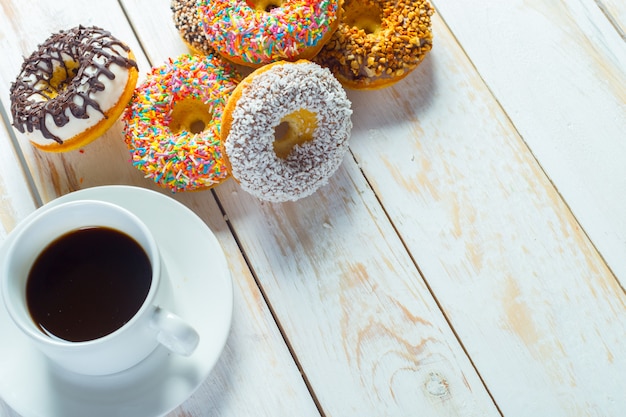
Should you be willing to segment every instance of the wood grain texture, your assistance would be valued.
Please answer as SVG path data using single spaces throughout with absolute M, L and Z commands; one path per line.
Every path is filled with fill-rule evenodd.
M 626 347 L 626 297 L 615 276 L 609 270 L 513 126 L 439 16 L 435 16 L 436 47 L 418 71 L 396 87 L 375 93 L 355 92 L 350 94 L 357 106 L 351 149 L 361 168 L 412 255 L 498 405 L 504 416 L 622 416 L 626 411 L 626 363 L 617 359 Z M 520 113 L 532 113 L 532 108 L 520 108 Z
M 315 416 L 319 414 L 296 365 L 278 329 L 212 194 L 208 191 L 172 196 L 197 212 L 216 234 L 226 253 L 234 281 L 234 323 L 224 352 L 214 371 L 194 396 L 178 409 L 172 412 L 171 416 L 191 415 L 196 416 L 289 415 L 295 408 L 302 416 Z M 3 107 L 8 109 L 8 88 L 20 68 L 23 56 L 27 55 L 53 32 L 79 24 L 102 26 L 129 44 L 137 56 L 141 73 L 146 72 L 150 67 L 119 4 L 115 1 L 93 2 L 56 2 L 34 1 L 14 2 L 2 0 L 0 18 L 0 46 L 6 58 L 0 63 L 0 94 Z M 83 149 L 65 154 L 45 154 L 34 149 L 17 134 L 30 171 L 44 202 L 74 190 L 105 184 L 122 184 L 142 186 L 168 194 L 142 178 L 141 174 L 128 162 L 128 154 L 121 138 L 121 126 L 119 121 L 106 135 Z M 24 190 L 12 190 L 11 198 L 24 197 Z M 0 415 L 15 416 L 3 403 Z M 22 218 L 33 208 L 19 211 Z M 3 180 L 11 175 L 5 176 L 4 166 L 0 168 Z
M 317 408 L 265 301 L 227 224 L 222 215 L 213 215 L 221 212 L 213 198 L 198 198 L 197 192 L 178 196 L 179 200 L 201 216 L 217 237 L 226 255 L 233 279 L 234 297 L 233 325 L 225 350 L 212 373 L 196 394 L 176 411 L 169 417 L 250 416 L 290 416 L 295 409 L 299 415 L 307 417 L 320 416 Z
M 626 128 L 626 42 L 600 9 L 595 1 L 589 0 L 562 2 L 524 1 L 513 0 L 485 2 L 482 7 L 466 7 L 464 1 L 434 1 L 440 14 L 449 26 L 516 128 L 622 284 L 626 288 L 626 215 L 626 164 L 614 155 L 626 155 L 626 143 L 623 139 Z M 613 2 L 617 6 L 612 13 L 616 16 L 624 9 L 623 2 Z
M 412 415 L 418 409 L 426 415 L 498 415 L 496 409 L 413 264 L 353 160 L 349 158 L 344 163 L 348 166 L 333 177 L 332 185 L 302 201 L 275 205 L 262 203 L 239 189 L 233 180 L 215 189 L 235 231 L 244 251 L 325 416 L 389 415 L 394 416 Z M 152 2 L 144 1 L 122 1 L 150 59 L 157 63 L 187 51 L 172 23 L 167 1 Z M 145 19 L 140 12 L 149 8 L 152 17 Z
M 234 281 L 234 322 L 227 346 L 214 371 L 198 391 L 168 417 L 215 416 L 507 416 L 589 416 L 616 417 L 626 415 L 626 363 L 619 357 L 626 348 L 625 243 L 626 174 L 624 133 L 626 125 L 626 43 L 623 36 L 623 5 L 617 0 L 576 0 L 571 2 L 489 1 L 480 5 L 458 0 L 434 1 L 437 11 L 434 20 L 434 48 L 418 69 L 395 87 L 372 92 L 349 91 L 354 111 L 350 154 L 328 184 L 312 196 L 294 203 L 270 204 L 254 199 L 231 180 L 211 191 L 171 196 L 196 212 L 214 232 L 225 250 Z M 103 26 L 128 43 L 137 56 L 142 77 L 151 67 L 187 51 L 173 24 L 168 0 L 108 0 L 93 2 L 0 0 L 0 106 L 7 112 L 9 87 L 25 56 L 54 31 L 79 24 Z M 128 184 L 157 189 L 130 165 L 118 122 L 105 136 L 83 149 L 59 156 L 37 152 L 18 134 L 19 149 L 43 203 L 76 189 L 105 184 Z M 4 126 L 0 125 L 0 238 L 35 207 L 31 197 L 20 188 L 25 182 Z M 0 400 L 0 417 L 16 417 Z
M 495 416 L 499 415 L 464 353 L 460 348 L 402 243 L 395 235 L 393 229 L 353 160 L 348 157 L 330 182 L 312 197 L 295 203 L 277 204 L 261 203 L 230 182 L 216 190 L 235 228 L 243 249 L 254 265 L 254 270 L 326 416 L 350 416 L 373 415 L 408 416 L 418 410 L 425 415 L 448 416 Z
M 35 209 L 35 204 L 33 196 L 31 194 L 29 183 L 19 161 L 19 157 L 13 145 L 8 128 L 5 124 L 3 118 L 0 118 L 0 246 L 6 237 L 22 219 Z
M 615 28 L 624 41 L 626 41 L 626 3 L 620 0 L 597 0 L 596 2 L 609 21 Z

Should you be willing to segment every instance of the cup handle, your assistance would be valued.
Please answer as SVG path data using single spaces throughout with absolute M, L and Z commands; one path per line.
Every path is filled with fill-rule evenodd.
M 185 356 L 190 356 L 196 348 L 199 342 L 199 335 L 195 329 L 178 316 L 160 307 L 156 307 L 151 322 L 152 327 L 158 331 L 157 336 L 157 341 L 173 352 Z

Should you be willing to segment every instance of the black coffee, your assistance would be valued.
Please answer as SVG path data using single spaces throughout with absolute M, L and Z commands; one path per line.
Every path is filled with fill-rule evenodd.
M 27 303 L 31 316 L 43 332 L 65 340 L 77 342 L 91 340 L 107 335 L 122 327 L 138 310 L 144 301 L 150 288 L 152 270 L 148 256 L 140 245 L 131 237 L 116 230 L 103 227 L 89 227 L 70 232 L 60 237 L 45 248 L 35 261 L 28 276 L 26 292 Z

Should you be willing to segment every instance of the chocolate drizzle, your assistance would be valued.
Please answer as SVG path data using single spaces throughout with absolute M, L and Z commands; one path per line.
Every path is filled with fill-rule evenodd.
M 64 140 L 50 132 L 45 122 L 49 114 L 57 127 L 65 126 L 70 120 L 68 112 L 74 117 L 80 119 L 88 119 L 88 106 L 104 114 L 98 102 L 93 99 L 92 94 L 105 90 L 105 85 L 98 79 L 102 75 L 113 81 L 115 75 L 110 69 L 111 65 L 115 64 L 124 68 L 137 68 L 136 62 L 128 57 L 129 48 L 123 43 L 101 28 L 80 26 L 54 34 L 38 47 L 23 64 L 20 73 L 10 89 L 11 109 L 14 127 L 21 132 L 39 130 L 45 138 L 50 139 L 62 144 Z M 126 55 L 121 55 L 119 51 L 124 51 Z

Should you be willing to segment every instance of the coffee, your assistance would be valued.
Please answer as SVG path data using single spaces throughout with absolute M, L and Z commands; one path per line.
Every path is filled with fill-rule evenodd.
M 44 333 L 66 340 L 76 342 L 97 339 L 113 332 L 121 327 L 135 315 L 145 300 L 151 285 L 152 271 L 150 260 L 144 250 L 134 239 L 122 232 L 106 227 L 86 227 L 66 233 L 49 244 L 36 259 L 29 273 L 26 290 L 27 305 L 33 320 Z

